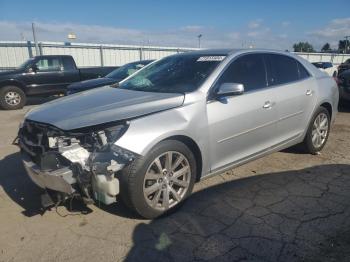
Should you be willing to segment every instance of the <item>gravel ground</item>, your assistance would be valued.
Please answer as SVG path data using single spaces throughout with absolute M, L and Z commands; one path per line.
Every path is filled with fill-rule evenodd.
M 350 109 L 343 108 L 338 115 L 327 145 L 321 155 L 314 156 L 303 153 L 296 149 L 291 149 L 276 153 L 226 173 L 198 183 L 193 194 L 177 212 L 157 220 L 142 220 L 134 216 L 120 203 L 108 207 L 98 205 L 86 207 L 74 201 L 72 205 L 44 212 L 40 207 L 40 189 L 33 184 L 26 175 L 22 166 L 17 147 L 10 145 L 16 135 L 18 126 L 26 111 L 42 101 L 38 100 L 20 111 L 0 111 L 0 261 L 153 261 L 191 261 L 195 260 L 232 261 L 350 261 Z M 67 209 L 71 208 L 78 212 L 69 213 Z

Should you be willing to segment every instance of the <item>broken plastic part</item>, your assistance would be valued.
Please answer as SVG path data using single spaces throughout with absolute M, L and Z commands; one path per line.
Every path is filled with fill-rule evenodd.
M 115 161 L 116 160 L 111 160 L 110 164 L 111 165 L 107 166 L 107 170 L 111 173 L 114 173 L 120 170 L 124 167 L 124 164 L 120 164 Z
M 98 136 L 100 140 L 102 146 L 105 146 L 107 143 L 107 139 L 106 135 L 104 131 L 99 131 L 98 134 Z
M 77 144 L 75 144 L 70 146 L 61 148 L 59 149 L 62 156 L 63 156 L 69 160 L 73 163 L 79 163 L 84 169 L 88 169 L 88 166 L 87 168 L 86 163 L 90 155 L 90 153 L 85 149 L 79 145 Z

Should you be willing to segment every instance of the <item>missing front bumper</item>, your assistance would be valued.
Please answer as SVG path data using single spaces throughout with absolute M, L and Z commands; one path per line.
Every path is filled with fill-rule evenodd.
M 24 154 L 22 154 L 22 161 L 27 173 L 33 182 L 40 187 L 44 189 L 49 189 L 57 191 L 68 194 L 68 195 L 73 194 L 76 190 L 71 186 L 77 182 L 72 171 L 69 167 L 64 167 L 56 170 L 48 171 L 43 171 L 33 162 L 32 162 L 30 158 Z
M 41 188 L 56 191 L 64 194 L 68 197 L 79 196 L 83 199 L 86 204 L 94 203 L 94 199 L 107 205 L 114 203 L 120 190 L 119 185 L 119 180 L 113 176 L 111 176 L 104 174 L 94 174 L 89 181 L 82 181 L 81 171 L 73 166 L 60 168 L 48 171 L 43 171 L 37 164 L 36 165 L 26 153 L 22 153 L 22 161 L 28 175 L 33 182 Z M 101 164 L 97 164 L 98 168 Z

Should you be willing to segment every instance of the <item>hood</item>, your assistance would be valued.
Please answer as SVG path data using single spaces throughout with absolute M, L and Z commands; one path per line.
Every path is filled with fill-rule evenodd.
M 32 110 L 26 115 L 26 119 L 48 124 L 55 126 L 63 130 L 71 130 L 105 123 L 115 121 L 128 119 L 181 106 L 184 100 L 184 94 L 166 93 L 158 93 L 135 91 L 106 87 L 90 91 L 76 94 L 52 101 Z
M 111 78 L 104 77 L 102 78 L 92 79 L 74 83 L 68 86 L 68 91 L 69 89 L 73 90 L 77 90 L 81 91 L 86 90 L 111 84 L 116 82 L 119 81 Z

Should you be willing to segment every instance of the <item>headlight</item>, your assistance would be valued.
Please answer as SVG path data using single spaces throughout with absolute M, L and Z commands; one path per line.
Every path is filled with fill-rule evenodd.
M 108 144 L 113 144 L 125 133 L 129 126 L 126 122 L 125 124 L 123 124 L 112 126 L 105 127 L 105 128 L 99 131 L 93 132 L 93 136 L 97 138 L 98 141 L 101 146 L 104 146 Z
M 107 140 L 109 143 L 113 143 L 119 139 L 127 130 L 129 126 L 130 125 L 126 124 L 124 125 L 120 125 L 109 127 L 105 129 L 104 128 L 105 135 L 106 133 Z

